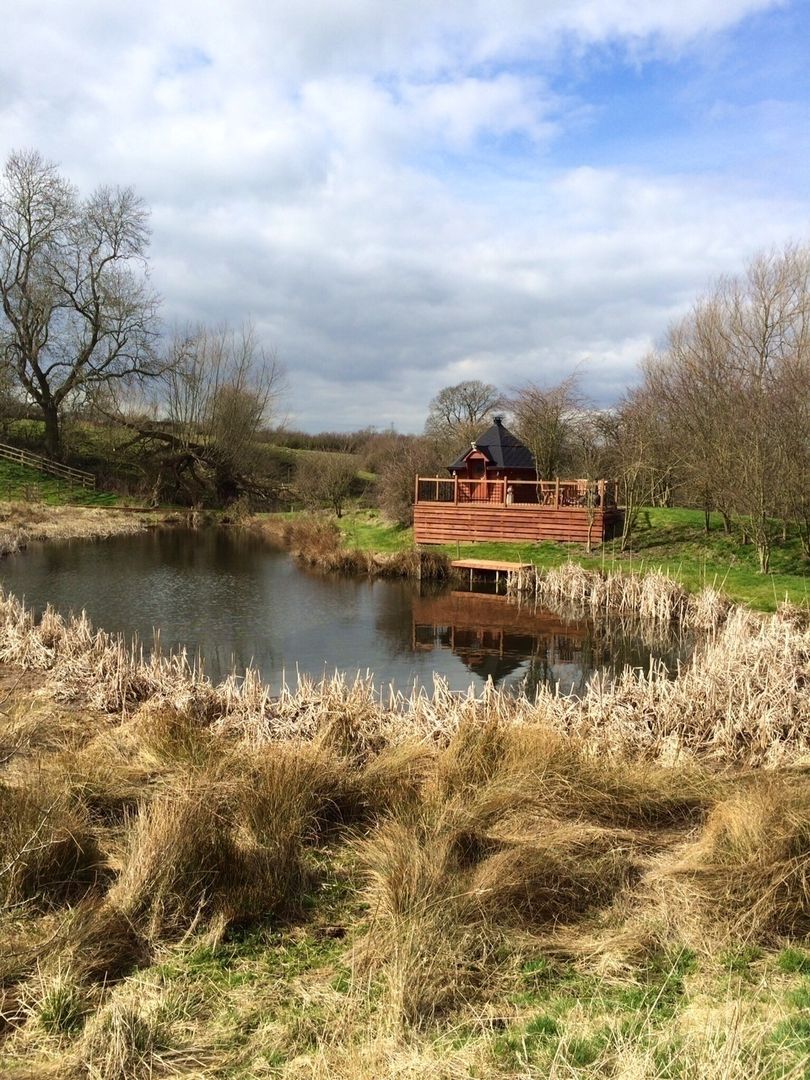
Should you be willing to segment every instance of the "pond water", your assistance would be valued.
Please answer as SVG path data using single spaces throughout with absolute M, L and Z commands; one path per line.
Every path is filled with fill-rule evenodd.
M 48 602 L 63 613 L 85 609 L 95 626 L 153 643 L 156 627 L 163 650 L 183 647 L 203 661 L 207 673 L 215 679 L 253 663 L 275 690 L 283 679 L 294 685 L 298 672 L 318 678 L 338 672 L 371 672 L 380 688 L 391 683 L 405 693 L 416 684 L 432 688 L 434 673 L 443 676 L 454 691 L 482 685 L 490 676 L 497 685 L 531 688 L 541 682 L 559 686 L 562 693 L 576 692 L 598 667 L 618 671 L 626 664 L 648 668 L 652 654 L 673 663 L 672 647 L 652 650 L 634 638 L 597 630 L 588 623 L 519 608 L 501 596 L 425 587 L 415 583 L 326 576 L 300 569 L 289 556 L 248 531 L 221 529 L 162 529 L 94 542 L 82 541 L 37 545 L 0 563 L 0 583 L 39 612 Z

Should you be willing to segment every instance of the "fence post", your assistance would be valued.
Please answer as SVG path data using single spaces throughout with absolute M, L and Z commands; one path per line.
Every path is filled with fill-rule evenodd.
M 458 505 L 458 475 L 454 473 L 454 505 Z
M 555 477 L 555 509 L 560 509 L 560 482 L 559 477 Z

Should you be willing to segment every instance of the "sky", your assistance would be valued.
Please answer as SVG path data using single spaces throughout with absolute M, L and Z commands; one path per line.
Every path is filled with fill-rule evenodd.
M 35 147 L 88 195 L 99 183 L 132 185 L 151 208 L 150 272 L 166 327 L 251 320 L 264 347 L 278 356 L 288 372 L 282 419 L 302 430 L 421 429 L 431 397 L 444 386 L 477 377 L 508 391 L 529 380 L 550 385 L 577 370 L 584 391 L 596 405 L 609 406 L 636 380 L 639 361 L 719 275 L 738 273 L 757 251 L 810 239 L 810 0 L 464 0 L 229 0 L 146 0 L 125 6 L 102 0 L 5 0 L 0 55 L 0 155 Z

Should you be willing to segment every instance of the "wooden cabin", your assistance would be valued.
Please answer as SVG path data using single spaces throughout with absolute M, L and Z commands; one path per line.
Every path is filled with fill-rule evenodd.
M 621 529 L 622 513 L 616 504 L 616 487 L 613 481 L 538 479 L 532 452 L 503 425 L 503 416 L 496 416 L 491 427 L 471 443 L 471 447 L 448 467 L 449 477 L 416 477 L 413 538 L 420 544 L 479 541 L 506 541 L 532 543 L 544 540 L 566 541 L 597 544 L 615 535 Z
M 495 480 L 518 481 L 536 481 L 537 477 L 533 455 L 529 449 L 503 425 L 503 416 L 496 415 L 492 425 L 472 443 L 470 448 L 447 468 L 450 474 L 467 481 L 469 486 L 464 488 L 477 495 L 485 495 L 487 482 Z

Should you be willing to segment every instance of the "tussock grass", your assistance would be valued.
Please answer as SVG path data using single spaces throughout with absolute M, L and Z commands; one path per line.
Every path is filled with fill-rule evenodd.
M 227 754 L 209 770 L 181 777 L 144 807 L 129 830 L 120 873 L 108 896 L 108 903 L 123 914 L 147 941 L 155 943 L 180 936 L 197 927 L 209 927 L 216 936 L 233 924 L 243 925 L 287 914 L 297 906 L 311 879 L 304 851 L 333 822 L 351 814 L 356 797 L 339 762 L 329 754 L 308 748 L 273 748 Z
M 697 820 L 714 802 L 713 782 L 696 770 L 669 770 L 589 757 L 586 748 L 554 732 L 491 723 L 462 726 L 443 749 L 436 749 L 431 762 L 418 761 L 421 778 L 418 799 L 406 793 L 357 848 L 366 901 L 375 919 L 359 950 L 364 963 L 383 978 L 389 1015 L 395 1025 L 424 1029 L 465 1002 L 485 1000 L 498 981 L 498 956 L 505 935 L 519 927 L 554 934 L 560 925 L 580 922 L 591 911 L 608 909 L 616 897 L 640 878 L 647 854 L 658 844 L 650 828 Z
M 771 780 L 734 793 L 714 806 L 701 832 L 662 873 L 666 899 L 675 920 L 688 932 L 693 922 L 692 935 L 697 941 L 701 934 L 711 933 L 743 939 L 753 944 L 771 944 L 787 937 L 801 939 L 810 932 L 810 787 L 804 777 L 794 780 Z
M 189 1038 L 192 1020 L 200 1005 L 189 994 L 152 984 L 143 980 L 135 980 L 132 985 L 113 995 L 88 1022 L 73 1056 L 74 1075 L 92 1080 L 151 1080 L 156 1076 L 205 1077 L 209 1062 Z
M 614 683 L 594 679 L 581 699 L 561 699 L 543 689 L 532 699 L 497 692 L 451 694 L 443 683 L 409 697 L 381 694 L 370 679 L 305 681 L 274 696 L 254 673 L 215 685 L 181 656 L 149 656 L 93 628 L 85 618 L 35 617 L 8 596 L 0 598 L 0 654 L 38 674 L 36 733 L 27 719 L 30 689 L 0 712 L 0 871 L 0 1052 L 19 1074 L 111 1078 L 159 1076 L 506 1076 L 773 1077 L 794 1075 L 810 1053 L 804 959 L 810 935 L 810 808 L 807 791 L 810 630 L 798 612 L 760 619 L 737 609 L 725 613 L 677 677 L 628 671 Z
M 103 859 L 81 806 L 76 806 L 61 790 L 50 790 L 35 781 L 29 785 L 14 786 L 0 782 L 0 906 L 9 907 L 29 902 L 42 907 L 76 899 L 97 884 L 103 872 Z

